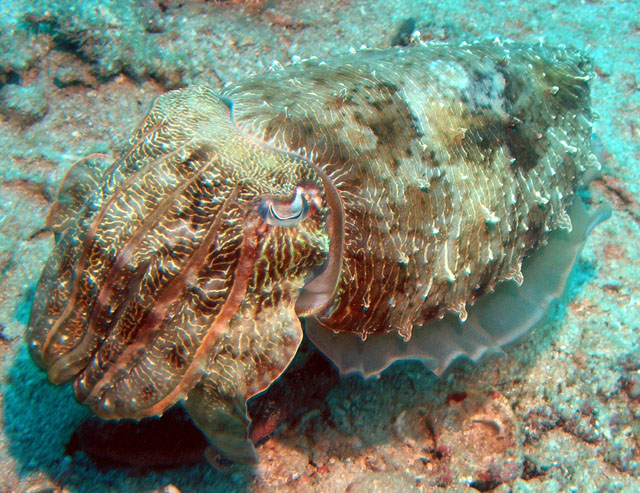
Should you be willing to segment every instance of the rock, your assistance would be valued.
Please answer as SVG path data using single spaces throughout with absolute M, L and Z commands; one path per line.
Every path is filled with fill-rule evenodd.
M 80 64 L 76 64 L 76 66 L 62 66 L 57 68 L 54 78 L 54 82 L 57 87 L 62 88 L 73 86 L 81 86 L 93 88 L 98 88 L 98 80 L 84 67 L 80 66 Z
M 0 91 L 0 105 L 2 112 L 6 114 L 8 118 L 16 120 L 20 127 L 27 127 L 41 120 L 46 114 L 48 110 L 48 105 L 46 96 L 43 89 L 38 86 L 21 86 L 14 84 L 6 84 Z

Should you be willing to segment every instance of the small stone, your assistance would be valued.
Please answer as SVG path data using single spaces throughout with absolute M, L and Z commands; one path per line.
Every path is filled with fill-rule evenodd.
M 425 410 L 417 408 L 406 409 L 397 416 L 393 424 L 393 430 L 395 435 L 405 445 L 415 450 L 421 450 L 433 447 L 433 440 L 425 421 Z
M 181 493 L 181 492 L 178 488 L 171 484 L 169 484 L 157 490 L 156 489 L 156 493 Z
M 400 491 L 407 492 L 420 491 L 416 485 L 416 480 L 409 475 L 404 473 L 394 473 L 390 474 L 385 472 L 379 473 L 367 472 L 362 475 L 350 483 L 345 490 L 348 493 L 366 493 L 376 491 Z
M 62 88 L 73 86 L 83 86 L 92 88 L 96 88 L 98 85 L 96 78 L 85 69 L 74 66 L 61 66 L 56 71 L 54 78 L 54 82 L 57 87 Z
M 256 43 L 254 37 L 250 35 L 246 35 L 242 37 L 237 41 L 237 46 L 241 48 L 254 45 Z
M 24 493 L 57 493 L 61 491 L 60 487 L 48 479 L 41 479 L 27 488 Z
M 637 371 L 630 375 L 629 380 L 628 394 L 630 398 L 635 400 L 640 398 L 640 373 Z
M 14 84 L 6 84 L 0 91 L 0 105 L 3 112 L 10 118 L 16 120 L 19 126 L 26 127 L 31 125 L 41 120 L 46 114 L 48 110 L 48 105 L 46 96 L 43 89 L 38 86 L 21 86 Z

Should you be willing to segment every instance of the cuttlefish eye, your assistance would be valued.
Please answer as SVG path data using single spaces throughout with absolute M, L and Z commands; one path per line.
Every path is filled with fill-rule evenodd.
M 282 201 L 271 198 L 266 199 L 260 204 L 259 209 L 261 215 L 264 221 L 271 225 L 278 226 L 293 226 L 298 224 L 307 217 L 309 210 L 309 205 L 306 197 L 303 191 L 297 187 L 293 199 L 289 201 Z

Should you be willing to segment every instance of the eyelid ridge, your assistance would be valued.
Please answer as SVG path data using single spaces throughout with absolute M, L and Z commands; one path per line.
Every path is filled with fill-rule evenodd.
M 307 199 L 301 189 L 297 187 L 293 201 L 289 204 L 281 204 L 290 209 L 286 212 L 278 211 L 278 204 L 271 201 L 262 204 L 263 211 L 263 217 L 268 224 L 279 226 L 292 226 L 297 224 L 307 216 L 309 209 L 309 204 Z

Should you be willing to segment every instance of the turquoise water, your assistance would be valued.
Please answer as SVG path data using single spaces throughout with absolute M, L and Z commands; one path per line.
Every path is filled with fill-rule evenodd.
M 46 491 L 46 487 L 80 491 L 155 491 L 172 484 L 181 491 L 314 491 L 404 491 L 416 489 L 469 487 L 485 491 L 501 482 L 517 491 L 637 491 L 639 484 L 640 349 L 638 345 L 638 258 L 640 126 L 640 28 L 637 2 L 551 2 L 269 1 L 247 6 L 239 2 L 115 1 L 29 1 L 0 3 L 0 170 L 0 273 L 3 288 L 0 294 L 0 350 L 3 380 L 0 483 L 8 491 Z M 614 216 L 593 232 L 579 260 L 565 301 L 552 314 L 549 321 L 503 355 L 478 364 L 464 363 L 440 380 L 416 363 L 401 363 L 370 380 L 346 376 L 315 404 L 307 407 L 258 448 L 262 463 L 255 471 L 238 465 L 220 473 L 204 462 L 160 470 L 99 464 L 70 445 L 71 436 L 91 411 L 76 403 L 70 386 L 52 386 L 26 353 L 24 337 L 37 278 L 52 247 L 51 235 L 42 232 L 49 206 L 65 173 L 78 158 L 99 151 L 116 157 L 156 96 L 170 89 L 201 83 L 218 88 L 257 72 L 313 56 L 333 55 L 364 47 L 385 48 L 397 39 L 400 27 L 411 27 L 422 41 L 455 43 L 500 38 L 533 44 L 566 45 L 580 49 L 593 60 L 597 77 L 592 84 L 593 107 L 600 117 L 594 124 L 594 150 L 604 173 L 591 186 L 592 202 L 611 202 Z M 481 479 L 479 455 L 464 455 L 459 437 L 452 431 L 462 415 L 447 414 L 457 402 L 475 403 L 487 392 L 498 392 L 497 407 L 478 411 L 478 422 L 497 420 L 508 429 L 517 428 L 515 454 L 518 471 Z M 314 381 L 294 380 L 294 388 L 332 383 L 330 375 Z M 487 440 L 487 449 L 498 455 L 500 443 Z M 451 428 L 432 425 L 436 416 Z M 133 432 L 121 441 L 141 441 Z M 448 442 L 452 456 L 437 447 Z

